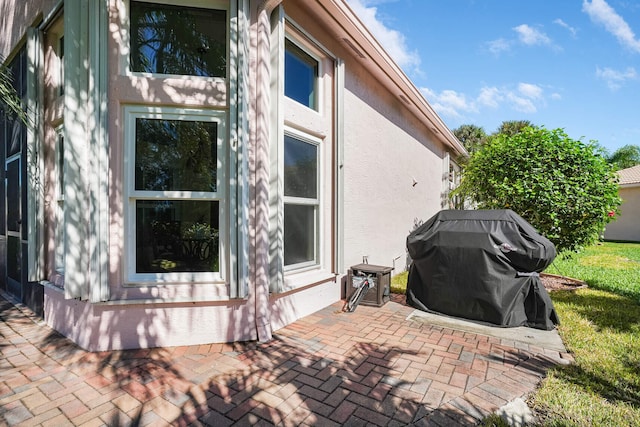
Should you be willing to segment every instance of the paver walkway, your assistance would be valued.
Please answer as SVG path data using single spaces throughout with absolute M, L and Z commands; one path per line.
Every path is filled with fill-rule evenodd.
M 337 303 L 274 333 L 274 339 L 268 343 L 239 343 L 92 353 L 86 352 L 30 316 L 28 311 L 0 299 L 0 425 L 100 426 L 127 425 L 314 425 L 321 426 L 472 425 L 507 402 L 532 392 L 549 367 L 570 355 L 516 342 L 448 329 L 407 319 L 413 308 L 404 305 L 404 296 L 394 295 L 393 300 L 380 308 L 360 305 L 354 313 L 342 313 L 342 303 Z

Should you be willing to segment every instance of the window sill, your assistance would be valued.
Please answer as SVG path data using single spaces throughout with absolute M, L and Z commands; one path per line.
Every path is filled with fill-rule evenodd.
M 316 269 L 314 270 L 309 270 L 297 272 L 291 272 L 285 273 L 284 284 L 282 293 L 285 293 L 299 290 L 332 281 L 335 283 L 337 275 L 326 270 Z

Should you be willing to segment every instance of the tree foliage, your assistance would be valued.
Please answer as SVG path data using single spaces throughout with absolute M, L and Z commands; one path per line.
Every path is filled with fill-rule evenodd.
M 19 98 L 14 87 L 12 72 L 4 63 L 4 58 L 0 55 L 0 110 L 4 110 L 5 114 L 17 117 L 27 125 L 27 116 L 22 106 Z
M 468 152 L 472 154 L 479 150 L 487 140 L 487 135 L 483 128 L 479 126 L 471 124 L 465 124 L 452 131 L 456 137 L 463 145 Z
M 609 163 L 610 163 L 617 169 L 624 169 L 632 167 L 636 165 L 640 164 L 640 146 L 634 145 L 625 145 L 614 152 L 608 159 Z
M 617 194 L 618 188 L 616 174 L 605 158 L 599 155 L 595 144 L 570 139 L 561 129 L 549 130 L 542 128 L 525 127 L 515 134 L 496 134 L 482 149 L 473 155 L 463 173 L 461 185 L 454 193 L 475 202 L 480 209 L 511 209 L 520 215 L 554 243 L 559 251 L 574 251 L 595 241 L 618 208 L 621 201 Z
M 535 127 L 530 121 L 526 120 L 510 120 L 506 121 L 503 121 L 497 130 L 493 135 L 503 134 L 507 135 L 512 136 L 520 132 L 527 127 Z

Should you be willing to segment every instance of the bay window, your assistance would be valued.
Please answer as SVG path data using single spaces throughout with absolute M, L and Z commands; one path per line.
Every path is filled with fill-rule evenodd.
M 126 107 L 126 143 L 125 165 L 129 204 L 128 211 L 128 277 L 130 281 L 220 281 L 224 279 L 223 256 L 226 234 L 224 224 L 225 181 L 224 174 L 226 134 L 224 112 L 146 107 Z
M 131 72 L 169 75 L 184 75 L 208 77 L 227 78 L 228 41 L 228 21 L 227 14 L 228 2 L 209 2 L 194 0 L 173 5 L 160 2 L 152 2 L 131 0 L 129 6 L 130 14 L 130 48 L 129 65 Z

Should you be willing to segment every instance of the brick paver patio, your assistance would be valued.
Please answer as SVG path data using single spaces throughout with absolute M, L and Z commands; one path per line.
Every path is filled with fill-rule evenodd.
M 393 300 L 380 308 L 360 305 L 354 313 L 342 313 L 342 303 L 335 304 L 274 333 L 274 339 L 268 343 L 237 343 L 94 353 L 86 352 L 35 319 L 25 309 L 16 307 L 0 297 L 0 426 L 203 425 L 220 426 L 271 425 L 364 426 L 439 425 L 443 426 L 472 425 L 511 400 L 525 396 L 534 390 L 549 367 L 571 355 L 520 343 L 448 329 L 406 319 L 414 309 L 404 305 L 404 296 L 394 295 Z

